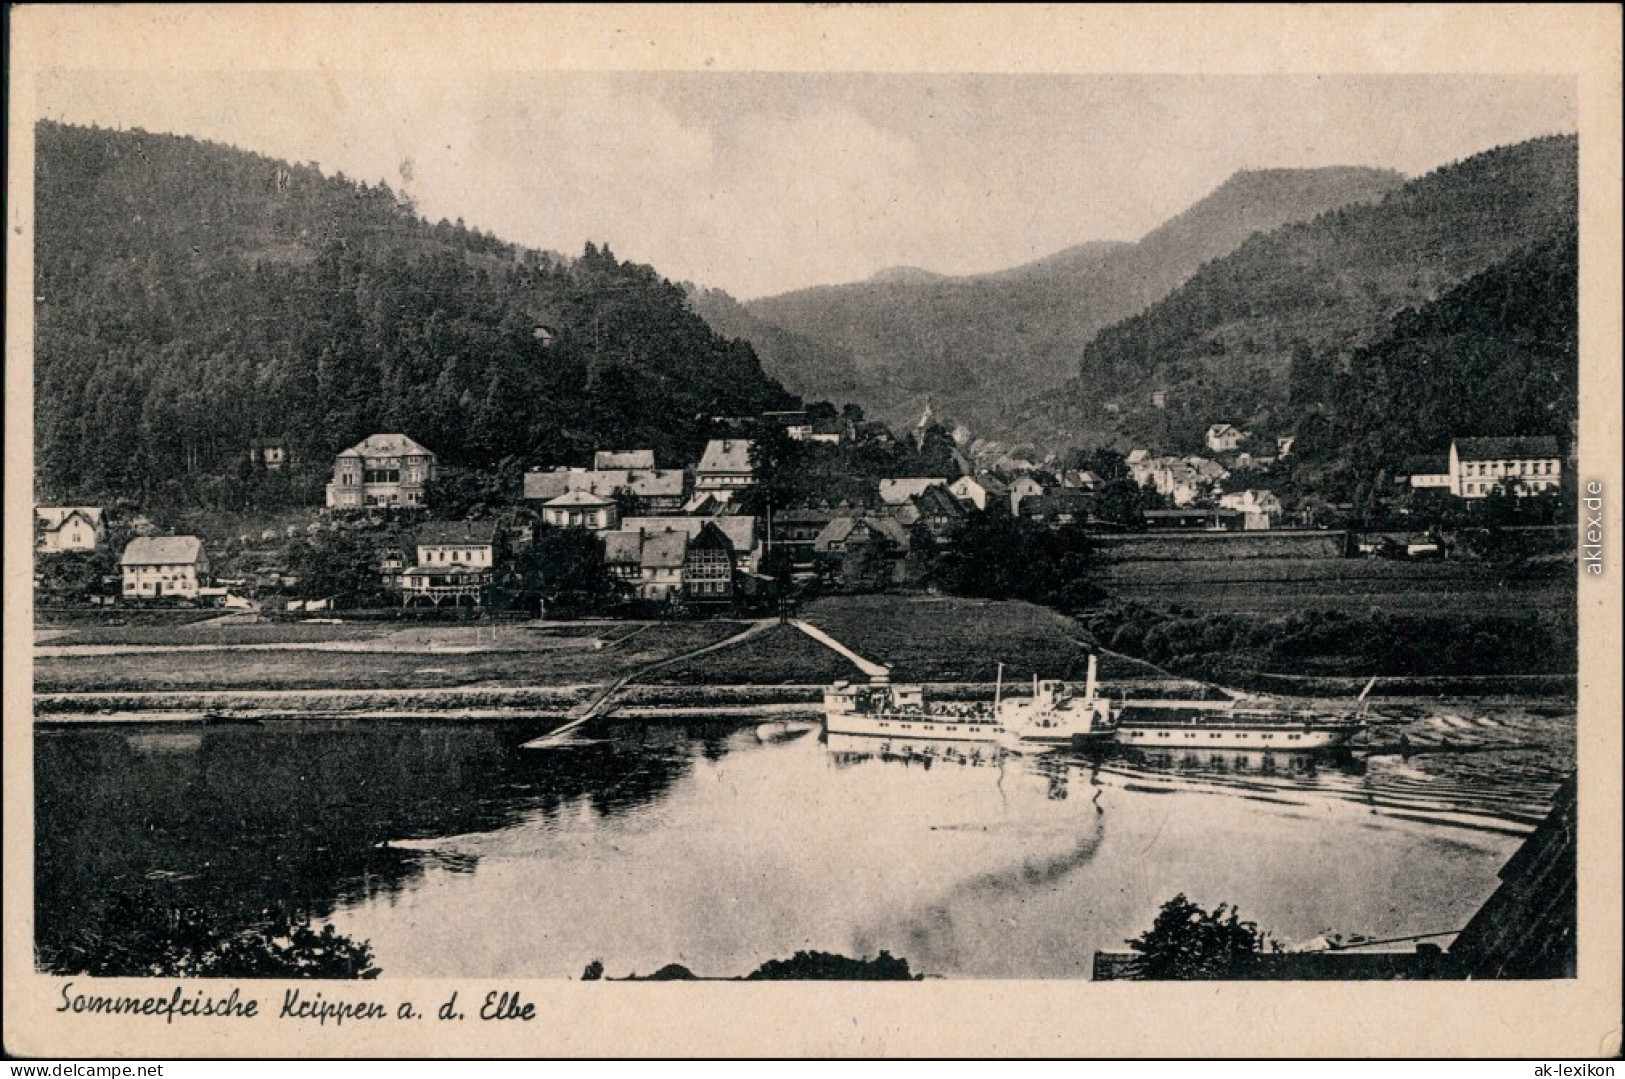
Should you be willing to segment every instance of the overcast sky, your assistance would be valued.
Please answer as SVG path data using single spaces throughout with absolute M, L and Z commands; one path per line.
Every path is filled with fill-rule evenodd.
M 381 73 L 293 72 L 277 75 L 126 76 L 78 71 L 40 81 L 41 114 L 70 122 L 194 135 L 407 190 L 430 221 L 446 216 L 523 244 L 576 255 L 585 241 L 607 242 L 619 257 L 650 263 L 663 274 L 753 298 L 810 285 L 860 280 L 885 267 L 906 265 L 955 274 L 998 270 L 1090 239 L 1136 239 L 1244 168 L 1369 165 L 1416 175 L 1491 146 L 1576 128 L 1575 84 L 1561 77 L 1179 77 L 570 73 L 424 80 Z

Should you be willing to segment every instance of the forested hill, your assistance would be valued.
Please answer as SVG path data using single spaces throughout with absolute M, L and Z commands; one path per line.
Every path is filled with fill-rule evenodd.
M 1102 330 L 1082 353 L 1079 376 L 1065 392 L 1032 401 L 1025 433 L 1033 437 L 1195 449 L 1209 423 L 1224 421 L 1267 432 L 1288 433 L 1306 417 L 1330 407 L 1328 395 L 1339 374 L 1350 374 L 1353 354 L 1388 337 L 1401 313 L 1436 301 L 1456 286 L 1528 251 L 1551 251 L 1574 233 L 1577 219 L 1577 144 L 1573 136 L 1553 136 L 1481 153 L 1405 184 L 1374 203 L 1347 207 L 1254 237 L 1230 254 L 1206 265 L 1179 288 L 1142 313 Z M 1517 381 L 1492 378 L 1460 386 L 1460 417 L 1518 413 Z M 1394 393 L 1431 401 L 1449 375 L 1448 363 L 1417 370 Z M 1154 390 L 1165 391 L 1165 410 L 1150 407 Z M 1574 291 L 1572 271 L 1550 287 Z
M 887 420 L 912 422 L 929 394 L 941 415 L 968 422 L 981 433 L 996 433 L 1011 424 L 1030 395 L 1055 388 L 1075 374 L 1081 349 L 1100 329 L 1147 307 L 1191 276 L 1203 263 L 1232 251 L 1253 233 L 1354 203 L 1375 201 L 1404 180 L 1397 172 L 1363 168 L 1249 170 L 1236 174 L 1207 196 L 1134 243 L 1087 243 L 995 274 L 946 278 L 908 269 L 889 270 L 861 283 L 805 289 L 744 304 L 759 321 L 852 357 L 859 377 L 855 383 L 840 369 L 810 364 L 797 374 L 806 395 L 817 397 L 849 396 Z M 755 343 L 765 339 L 755 331 L 742 330 Z M 789 381 L 790 372 L 770 367 Z
M 1444 454 L 1451 436 L 1553 435 L 1566 445 L 1578 401 L 1578 234 L 1573 230 L 1522 250 L 1419 309 L 1401 312 L 1386 338 L 1353 354 L 1347 375 L 1336 376 L 1327 389 L 1342 427 L 1341 440 L 1353 463 L 1370 473 L 1395 467 L 1417 452 Z
M 334 452 L 378 431 L 404 431 L 454 464 L 579 462 L 595 445 L 652 446 L 665 464 L 694 459 L 707 434 L 705 417 L 789 406 L 795 400 L 763 372 L 749 344 L 720 337 L 689 308 L 682 289 L 591 244 L 577 260 L 524 249 L 454 223 L 428 224 L 391 188 L 323 175 L 316 163 L 292 164 L 188 138 L 40 123 L 36 129 L 36 460 L 39 497 L 216 503 L 241 490 L 251 438 L 283 435 L 292 443 L 301 497 L 317 497 Z

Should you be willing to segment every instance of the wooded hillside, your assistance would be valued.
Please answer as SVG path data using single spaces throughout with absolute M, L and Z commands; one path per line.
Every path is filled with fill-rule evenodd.
M 649 267 L 629 264 L 593 244 L 576 260 L 518 247 L 453 222 L 427 223 L 392 189 L 189 138 L 41 123 L 36 129 L 36 461 L 40 498 L 88 500 L 124 497 L 183 505 L 231 501 L 248 481 L 248 446 L 255 436 L 286 436 L 294 454 L 296 498 L 317 498 L 334 452 L 376 431 L 404 431 L 454 464 L 488 466 L 511 455 L 538 464 L 581 461 L 596 446 L 650 446 L 665 464 L 693 459 L 707 435 L 707 417 L 791 406 L 795 400 L 763 373 L 749 344 L 716 335 L 688 306 L 684 293 Z

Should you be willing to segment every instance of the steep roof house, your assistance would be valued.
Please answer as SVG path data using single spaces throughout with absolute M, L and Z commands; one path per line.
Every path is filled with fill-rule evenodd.
M 642 576 L 642 555 L 643 533 L 633 530 L 618 530 L 604 533 L 602 537 L 606 570 L 622 592 L 627 595 L 638 595 Z
M 683 593 L 688 602 L 699 605 L 731 604 L 735 593 L 735 549 L 716 521 L 703 521 L 701 529 L 688 540 L 683 565 Z
M 893 519 L 885 517 L 858 515 L 836 517 L 819 534 L 814 543 L 814 550 L 821 554 L 843 552 L 851 545 L 877 536 L 898 547 L 906 548 L 908 544 L 907 531 Z
M 201 540 L 195 536 L 165 536 L 161 537 L 138 537 L 128 544 L 121 555 L 122 595 L 129 599 L 172 597 L 196 599 L 209 571 L 209 563 Z
M 889 505 L 899 505 L 905 503 L 933 486 L 947 486 L 948 481 L 941 477 L 908 477 L 904 478 L 886 478 L 879 481 L 878 489 L 881 501 Z
M 899 524 L 909 527 L 922 522 L 937 540 L 945 538 L 955 525 L 966 517 L 967 510 L 944 486 L 934 485 L 914 496 L 906 504 L 896 507 L 893 515 Z
M 103 514 L 101 507 L 36 507 L 35 512 L 35 550 L 41 554 L 80 550 L 94 550 L 106 535 Z
M 714 492 L 721 498 L 731 497 L 732 492 L 749 488 L 756 483 L 755 471 L 751 458 L 753 443 L 747 439 L 714 439 L 709 441 L 695 470 L 695 490 L 703 492 Z
M 949 493 L 962 502 L 979 510 L 986 510 L 991 507 L 1000 508 L 1008 498 L 1008 485 L 991 473 L 978 473 L 974 475 L 961 476 L 948 486 Z
M 1011 515 L 1020 515 L 1022 502 L 1026 499 L 1046 493 L 1046 486 L 1032 475 L 1028 474 L 1018 477 L 1009 484 L 1008 492 Z
M 716 528 L 728 541 L 739 568 L 746 572 L 754 572 L 758 569 L 761 555 L 761 541 L 758 525 L 758 518 L 752 515 L 730 515 L 715 517 L 664 516 L 646 517 L 628 517 L 622 524 L 622 529 L 637 531 L 647 536 L 667 532 L 677 532 L 694 539 L 709 526 Z
M 868 548 L 882 555 L 889 563 L 886 575 L 893 583 L 906 579 L 910 542 L 907 530 L 894 519 L 882 516 L 843 516 L 831 521 L 815 540 L 814 548 L 817 553 L 845 560 Z
M 1220 453 L 1234 451 L 1247 438 L 1246 433 L 1228 423 L 1214 423 L 1208 428 L 1205 435 L 1205 443 L 1212 452 Z
M 640 573 L 638 593 L 642 599 L 674 602 L 682 597 L 683 569 L 687 560 L 688 536 L 685 532 L 667 531 L 643 535 L 640 550 Z

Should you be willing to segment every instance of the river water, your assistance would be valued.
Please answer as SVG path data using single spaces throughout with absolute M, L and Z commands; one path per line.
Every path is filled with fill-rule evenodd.
M 613 977 L 680 963 L 701 975 L 738 975 L 803 949 L 870 957 L 885 949 L 931 977 L 1087 978 L 1095 950 L 1121 950 L 1177 892 L 1204 906 L 1227 902 L 1282 942 L 1297 943 L 1331 932 L 1384 938 L 1459 929 L 1497 885 L 1497 871 L 1541 817 L 1574 758 L 1571 709 L 1459 702 L 1388 710 L 1416 753 L 1323 758 L 1210 751 L 1169 755 L 1025 756 L 841 737 L 826 741 L 809 725 L 629 721 L 598 724 L 593 736 L 545 751 L 520 748 L 545 725 L 447 722 L 289 721 L 237 728 L 42 728 L 36 736 L 37 931 L 41 943 L 94 934 L 110 897 L 137 891 L 235 926 L 280 909 L 371 944 L 383 976 L 576 978 L 596 958 Z

